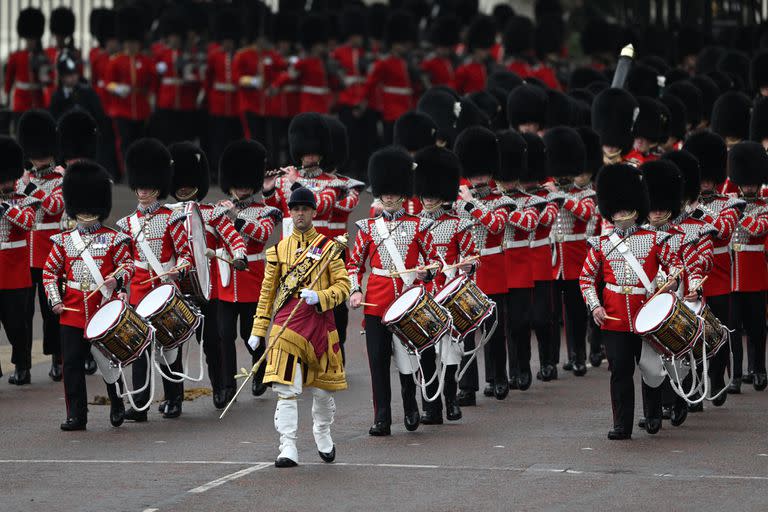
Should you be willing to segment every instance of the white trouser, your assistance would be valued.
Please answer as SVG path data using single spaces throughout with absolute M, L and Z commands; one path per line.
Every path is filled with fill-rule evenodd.
M 278 397 L 275 416 L 275 427 L 280 436 L 280 458 L 288 458 L 298 463 L 298 453 L 296 444 L 298 425 L 298 407 L 297 398 L 303 392 L 301 366 L 297 364 L 294 370 L 294 379 L 292 385 L 278 384 L 273 384 L 272 388 Z M 313 432 L 318 451 L 325 453 L 330 453 L 334 446 L 330 431 L 335 416 L 335 402 L 332 392 L 312 387 L 313 399 L 312 413 L 313 419 Z
M 457 343 L 447 334 L 440 339 L 435 346 L 437 357 L 440 357 L 443 365 L 457 365 L 461 363 L 463 352 L 463 342 Z
M 641 355 L 639 363 L 642 378 L 645 383 L 652 388 L 656 388 L 662 384 L 667 374 L 667 372 L 657 351 L 653 349 L 651 345 L 643 339 L 642 344 Z
M 396 336 L 393 336 L 392 342 L 393 346 L 393 354 L 396 367 L 401 374 L 410 375 L 417 373 L 419 366 L 419 360 L 417 355 L 409 353 L 405 347 Z

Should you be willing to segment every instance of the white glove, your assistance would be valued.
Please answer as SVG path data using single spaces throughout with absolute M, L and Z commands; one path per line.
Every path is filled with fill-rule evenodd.
M 251 349 L 255 351 L 261 344 L 263 339 L 259 336 L 253 335 L 252 334 L 248 340 L 248 344 Z
M 263 80 L 261 76 L 255 76 L 251 78 L 250 83 L 251 87 L 257 88 L 261 88 L 263 84 Z
M 305 300 L 308 305 L 314 305 L 319 303 L 319 298 L 318 293 L 314 291 L 309 289 L 303 289 L 300 294 L 300 297 Z
M 130 94 L 131 90 L 130 86 L 125 84 L 118 84 L 114 89 L 114 93 L 119 96 L 123 98 L 127 97 Z

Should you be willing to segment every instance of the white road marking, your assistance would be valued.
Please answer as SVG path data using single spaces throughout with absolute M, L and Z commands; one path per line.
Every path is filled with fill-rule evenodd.
M 222 485 L 230 481 L 238 479 L 251 473 L 265 468 L 269 466 L 269 463 L 260 463 L 255 465 L 219 478 L 202 485 L 189 490 L 188 492 L 196 494 L 202 493 L 214 488 Z
M 143 512 L 156 512 L 160 510 L 157 508 L 147 508 L 142 511 Z
M 505 446 L 503 445 L 496 445 L 492 447 L 496 448 L 505 448 Z
M 589 447 L 584 447 L 580 449 L 583 451 L 593 451 L 593 448 Z

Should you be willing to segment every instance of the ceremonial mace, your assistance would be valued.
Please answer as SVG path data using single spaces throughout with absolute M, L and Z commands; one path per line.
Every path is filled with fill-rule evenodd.
M 242 367 L 239 374 L 235 375 L 235 378 L 244 378 L 243 382 L 239 387 L 233 397 L 227 405 L 218 419 L 222 419 L 226 414 L 238 396 L 246 385 L 264 362 L 271 347 L 270 341 L 273 337 L 269 335 L 265 341 L 266 344 L 264 353 L 251 368 L 250 373 Z M 334 247 L 329 251 L 326 254 L 331 256 L 322 265 L 319 270 L 317 275 L 307 287 L 311 290 L 323 274 L 335 256 L 341 253 L 347 245 L 348 239 L 348 234 L 346 234 L 333 238 Z M 279 332 L 273 338 L 278 339 L 283 333 L 298 310 L 304 300 L 299 299 L 287 318 L 283 323 Z

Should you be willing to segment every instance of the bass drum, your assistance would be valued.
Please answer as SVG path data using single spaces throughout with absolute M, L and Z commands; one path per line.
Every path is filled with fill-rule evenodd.
M 183 295 L 188 297 L 196 303 L 201 304 L 207 303 L 210 298 L 211 288 L 209 260 L 206 256 L 206 226 L 197 203 L 189 202 L 185 206 L 185 220 L 184 225 L 188 238 L 188 244 L 193 261 L 194 268 L 187 271 L 183 279 L 179 280 L 178 285 Z

